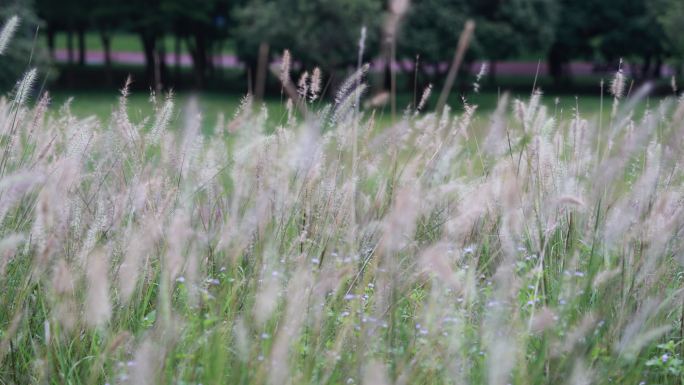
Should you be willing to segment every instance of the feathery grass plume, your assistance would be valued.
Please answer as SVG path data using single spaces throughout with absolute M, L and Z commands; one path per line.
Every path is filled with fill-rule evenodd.
M 290 82 L 291 58 L 290 50 L 285 49 L 282 55 L 280 66 L 280 73 L 279 75 L 281 83 L 286 87 Z
M 315 67 L 312 73 L 310 82 L 309 91 L 309 102 L 313 102 L 318 99 L 319 95 L 321 91 L 322 79 L 322 75 L 321 71 L 319 67 Z
M 463 135 L 467 138 L 469 137 L 468 129 L 470 126 L 473 119 L 478 106 L 469 104 L 464 96 L 462 99 L 464 111 L 463 115 L 460 117 L 458 125 L 458 131 L 454 133 L 459 133 Z
M 623 62 L 620 58 L 618 69 L 613 78 L 611 82 L 610 89 L 611 94 L 617 99 L 621 99 L 623 97 L 625 88 L 625 78 L 624 73 L 622 67 Z
M 34 68 L 26 72 L 23 77 L 21 81 L 16 85 L 16 92 L 14 101 L 17 106 L 23 106 L 27 102 L 37 75 L 37 70 Z
M 510 94 L 505 92 L 499 99 L 495 110 L 490 119 L 489 131 L 485 139 L 483 148 L 488 153 L 494 155 L 498 155 L 502 153 L 506 147 L 507 140 L 503 140 L 507 136 L 506 128 Z
M 397 15 L 401 15 L 405 14 L 408 10 L 410 4 L 410 0 L 394 0 L 390 1 L 390 10 L 393 14 Z
M 10 175 L 0 179 L 0 223 L 2 223 L 9 211 L 23 199 L 25 195 L 31 191 L 36 186 L 44 180 L 41 175 L 34 172 L 26 171 L 16 174 Z
M 428 84 L 428 85 L 424 90 L 421 97 L 419 102 L 416 108 L 416 113 L 422 111 L 426 104 L 432 92 L 433 87 L 432 84 Z
M 203 117 L 199 108 L 197 95 L 193 95 L 187 99 L 185 107 L 186 112 L 180 151 L 180 157 L 177 161 L 177 166 L 181 173 L 183 180 L 187 182 L 188 175 L 196 175 L 197 169 L 195 169 L 202 151 L 204 139 L 201 133 L 201 129 Z
M 227 127 L 228 133 L 234 133 L 238 131 L 245 124 L 252 114 L 253 112 L 254 97 L 250 94 L 246 94 L 245 96 L 241 98 L 239 105 L 234 114 L 232 120 L 228 123 Z
M 150 385 L 158 383 L 157 379 L 161 370 L 164 355 L 160 347 L 153 343 L 152 338 L 147 337 L 140 345 L 135 352 L 134 358 L 129 366 L 131 369 L 131 373 L 130 378 L 132 383 L 144 385 Z
M 450 264 L 454 261 L 458 261 L 461 257 L 458 255 L 454 255 L 453 249 L 453 245 L 447 242 L 441 242 L 429 247 L 422 252 L 420 259 L 420 264 L 425 271 L 433 274 L 447 285 L 459 293 L 462 288 Z
M 274 385 L 282 383 L 282 378 L 290 378 L 289 371 L 289 361 L 291 356 L 290 352 L 300 334 L 300 330 L 304 324 L 306 317 L 306 308 L 307 304 L 310 299 L 310 292 L 313 284 L 312 279 L 312 271 L 306 266 L 300 266 L 293 274 L 286 289 L 285 293 L 287 300 L 282 328 L 279 328 L 278 334 L 275 339 L 271 352 L 271 365 L 269 375 L 269 382 Z
M 482 62 L 479 71 L 476 76 L 475 81 L 473 84 L 473 90 L 475 93 L 479 93 L 480 89 L 480 82 L 483 77 L 487 74 L 488 68 L 488 63 L 486 62 Z
M 367 385 L 388 385 L 391 383 L 388 378 L 386 366 L 376 360 L 372 360 L 364 365 L 363 376 L 363 380 L 360 384 Z M 348 381 L 348 383 L 355 383 L 352 381 Z
M 168 275 L 169 281 L 174 281 L 182 271 L 185 263 L 185 258 L 184 254 L 192 235 L 192 229 L 190 219 L 187 213 L 183 210 L 179 210 L 174 214 L 169 227 L 169 233 L 167 239 L 167 250 L 164 262 L 164 267 Z
M 624 95 L 625 88 L 625 84 L 626 80 L 622 67 L 623 62 L 621 57 L 619 64 L 618 69 L 613 78 L 610 85 L 610 92 L 613 96 L 613 102 L 612 106 L 611 117 L 613 118 L 617 115 L 617 111 L 618 107 L 620 101 Z
M 172 93 L 169 93 L 161 109 L 157 112 L 154 123 L 150 131 L 147 136 L 147 140 L 149 144 L 154 145 L 158 143 L 162 133 L 167 129 L 172 117 L 173 113 L 174 106 L 173 97 Z
M 139 135 L 129 118 L 127 107 L 128 105 L 128 98 L 130 94 L 130 87 L 132 83 L 132 79 L 130 75 L 126 79 L 124 85 L 120 91 L 118 107 L 113 115 L 113 119 L 115 123 L 115 127 L 122 133 L 124 134 L 123 139 L 127 142 L 136 142 Z
M 595 383 L 594 372 L 591 368 L 588 368 L 586 364 L 580 359 L 576 359 L 568 384 L 573 385 L 589 385 Z
M 34 117 L 31 125 L 28 132 L 28 136 L 31 137 L 38 127 L 42 124 L 49 107 L 51 99 L 47 91 L 43 93 L 43 94 L 34 110 Z
M 294 103 L 292 99 L 288 98 L 285 104 L 286 116 L 287 116 L 286 125 L 289 127 L 294 127 L 296 122 L 295 114 L 294 109 Z
M 542 90 L 537 88 L 533 92 L 525 109 L 524 118 L 523 120 L 527 129 L 534 128 L 533 121 L 537 115 L 540 105 L 542 94 Z
M 364 102 L 364 108 L 380 108 L 385 106 L 388 102 L 390 98 L 390 93 L 386 91 L 382 91 L 375 95 L 371 97 L 371 98 Z
M 340 103 L 336 104 L 335 109 L 333 112 L 331 119 L 331 124 L 337 124 L 342 122 L 346 122 L 347 118 L 352 118 L 356 108 L 356 101 L 359 100 L 367 88 L 367 84 L 362 83 L 359 87 L 354 87 L 350 94 L 340 100 Z
M 305 71 L 300 77 L 298 81 L 297 88 L 297 92 L 302 100 L 306 100 L 306 97 L 309 91 L 309 75 L 308 71 Z
M 102 250 L 91 254 L 88 258 L 87 267 L 87 273 L 88 287 L 86 291 L 87 298 L 86 301 L 86 321 L 88 325 L 94 328 L 102 328 L 108 322 L 111 315 L 111 305 L 109 297 L 109 281 L 108 277 L 109 267 L 109 260 L 107 255 Z
M 155 246 L 160 237 L 161 230 L 154 217 L 150 215 L 140 226 L 132 227 L 124 232 L 128 244 L 124 248 L 125 252 L 118 269 L 117 281 L 121 302 L 125 304 L 128 304 L 134 292 L 143 271 L 149 267 L 146 262 L 149 262 L 149 255 Z
M 233 327 L 233 333 L 235 337 L 235 346 L 243 363 L 246 363 L 249 358 L 250 341 L 249 340 L 249 332 L 246 324 L 243 318 L 239 316 L 236 320 Z
M 369 68 L 369 64 L 367 63 L 363 65 L 345 80 L 339 88 L 335 98 L 335 106 L 342 104 L 359 82 L 363 78 L 367 72 Z
M 260 325 L 264 324 L 276 309 L 281 291 L 282 280 L 276 269 L 270 272 L 266 271 L 263 272 L 263 277 L 258 291 L 256 294 L 256 302 L 254 308 L 254 317 L 259 326 Z
M 11 262 L 18 250 L 20 245 L 25 241 L 25 237 L 23 234 L 15 233 L 4 235 L 4 238 L 0 239 L 0 279 L 4 279 L 7 265 Z
M 365 51 L 365 47 L 367 34 L 367 30 L 366 25 L 362 26 L 358 45 L 358 66 L 360 67 L 363 61 L 363 56 Z
M 78 309 L 74 298 L 76 283 L 76 279 L 69 264 L 61 257 L 54 265 L 52 273 L 52 278 L 50 287 L 55 298 L 56 304 L 54 304 L 54 316 L 63 328 L 68 331 L 73 330 L 76 325 Z
M 0 55 L 4 54 L 19 24 L 19 17 L 15 15 L 8 19 L 0 32 Z

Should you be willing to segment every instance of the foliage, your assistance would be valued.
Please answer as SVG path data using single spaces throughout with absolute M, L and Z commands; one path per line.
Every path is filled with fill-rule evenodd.
M 557 17 L 557 7 L 554 0 L 519 0 L 499 2 L 495 0 L 491 1 L 472 1 L 472 12 L 479 23 L 480 31 L 476 34 L 475 45 L 480 57 L 496 60 L 506 59 L 524 54 L 545 52 L 553 40 L 555 31 L 553 25 Z
M 451 59 L 460 33 L 467 17 L 467 0 L 426 0 L 413 3 L 409 11 L 404 24 L 401 29 L 401 33 L 398 39 L 399 49 L 403 55 L 411 57 L 419 54 L 423 61 L 429 63 L 435 63 Z M 477 25 L 477 34 L 481 26 Z
M 368 30 L 367 47 L 372 50 L 377 40 L 381 18 L 380 13 L 382 2 L 377 0 L 278 0 L 274 1 L 254 0 L 235 10 L 236 34 L 238 54 L 250 62 L 256 62 L 259 44 L 265 42 L 269 44 L 272 52 L 280 53 L 285 49 L 291 50 L 293 54 L 307 66 L 319 65 L 329 71 L 355 63 L 361 27 L 366 26 Z
M 656 345 L 660 355 L 652 358 L 646 361 L 645 365 L 657 371 L 661 375 L 672 378 L 672 377 L 681 379 L 684 375 L 684 361 L 679 356 L 679 349 L 677 345 L 674 341 L 671 340 L 666 343 Z
M 641 65 L 641 71 L 633 71 L 641 77 L 653 77 L 660 69 L 660 65 L 667 54 L 667 39 L 660 25 L 656 22 L 658 14 L 653 7 L 649 7 L 650 1 L 644 0 L 611 1 L 593 0 L 559 0 L 560 12 L 562 16 L 555 27 L 556 38 L 549 52 L 549 62 L 555 76 L 559 77 L 563 72 L 562 65 L 573 59 L 583 58 L 616 63 L 620 57 L 632 63 Z M 670 12 L 665 9 L 661 9 L 657 12 Z
M 388 4 L 383 0 L 209 0 L 200 2 L 188 0 L 124 0 L 115 2 L 96 0 L 85 4 L 79 0 L 36 0 L 40 16 L 47 22 L 47 40 L 54 39 L 55 30 L 77 31 L 80 41 L 86 29 L 97 30 L 105 42 L 118 30 L 139 34 L 145 52 L 148 82 L 153 80 L 155 55 L 159 57 L 162 81 L 169 80 L 165 70 L 163 37 L 172 35 L 190 49 L 198 87 L 212 74 L 212 56 L 229 39 L 234 42 L 239 56 L 254 72 L 260 44 L 269 43 L 271 58 L 288 48 L 306 67 L 321 66 L 329 72 L 354 64 L 361 25 L 367 26 L 367 51 L 376 53 Z M 419 54 L 424 64 L 444 63 L 450 60 L 465 19 L 475 19 L 477 26 L 467 60 L 502 60 L 547 56 L 552 74 L 558 79 L 568 74 L 564 67 L 572 60 L 581 59 L 613 64 L 623 57 L 639 78 L 657 77 L 664 62 L 669 58 L 684 57 L 678 23 L 682 16 L 681 0 L 423 0 L 413 2 L 403 23 L 397 43 L 399 58 L 413 59 Z M 140 9 L 154 9 L 154 12 L 141 12 Z
M 429 0 L 414 3 L 409 13 L 402 36 L 399 41 L 403 52 L 407 55 L 419 54 L 426 62 L 434 63 L 450 59 L 466 18 L 473 18 L 476 23 L 475 39 L 473 43 L 472 56 L 483 59 L 500 60 L 531 53 L 545 52 L 554 37 L 554 22 L 557 12 L 555 1 L 547 0 L 486 1 L 476 0 Z
M 668 38 L 664 40 L 664 44 L 674 53 L 679 62 L 680 70 L 684 70 L 684 40 L 681 35 L 681 21 L 684 17 L 684 3 L 676 0 L 655 0 L 649 3 L 651 6 L 651 13 L 656 15 L 657 20 L 661 25 L 665 34 Z

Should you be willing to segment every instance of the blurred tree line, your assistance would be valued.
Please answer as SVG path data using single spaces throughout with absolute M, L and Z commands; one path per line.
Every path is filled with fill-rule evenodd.
M 111 43 L 116 34 L 124 32 L 137 34 L 143 47 L 148 81 L 169 76 L 170 63 L 166 63 L 164 38 L 172 37 L 176 54 L 185 46 L 192 59 L 194 80 L 200 86 L 209 79 L 214 70 L 211 58 L 229 41 L 234 43 L 237 55 L 253 75 L 261 52 L 272 59 L 288 47 L 299 63 L 307 67 L 318 65 L 330 72 L 356 63 L 360 26 L 367 26 L 366 59 L 380 51 L 382 31 L 390 6 L 386 0 L 56 0 L 0 0 L 5 6 L 21 4 L 34 8 L 44 25 L 42 34 L 47 37 L 49 49 L 54 50 L 56 33 L 66 33 L 69 61 L 85 65 L 85 36 L 87 32 L 98 32 L 105 54 L 105 68 L 111 73 Z M 684 18 L 684 0 L 414 0 L 402 20 L 396 48 L 398 57 L 412 60 L 419 55 L 419 65 L 424 69 L 450 60 L 465 19 L 472 18 L 477 22 L 475 36 L 466 60 L 487 60 L 492 62 L 510 59 L 546 60 L 552 75 L 560 81 L 568 75 L 567 64 L 572 60 L 586 60 L 614 65 L 620 57 L 637 66 L 635 76 L 646 78 L 658 76 L 663 63 L 677 63 L 680 69 L 684 58 L 684 40 L 681 36 L 681 23 Z

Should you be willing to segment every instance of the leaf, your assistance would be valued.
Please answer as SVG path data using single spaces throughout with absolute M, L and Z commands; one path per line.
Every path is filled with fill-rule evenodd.
M 142 321 L 143 327 L 147 328 L 151 327 L 154 323 L 156 319 L 156 310 L 152 310 L 151 312 L 146 315 L 145 316 Z
M 648 366 L 656 366 L 658 367 L 662 366 L 662 362 L 659 357 L 654 357 L 646 362 L 645 365 Z

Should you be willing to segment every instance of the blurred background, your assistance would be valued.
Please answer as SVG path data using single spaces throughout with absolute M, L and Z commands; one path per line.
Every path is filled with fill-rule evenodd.
M 423 0 L 410 2 L 401 0 L 243 0 L 0 0 L 0 21 L 16 13 L 22 17 L 21 31 L 8 56 L 1 59 L 0 84 L 7 93 L 28 66 L 37 66 L 43 76 L 43 88 L 48 88 L 58 102 L 70 96 L 90 101 L 89 110 L 100 108 L 108 112 L 112 101 L 130 73 L 134 90 L 173 90 L 183 98 L 184 93 L 201 91 L 207 105 L 237 104 L 240 95 L 250 92 L 267 100 L 281 96 L 278 78 L 264 68 L 276 65 L 284 49 L 292 51 L 292 76 L 295 80 L 305 70 L 321 67 L 327 89 L 333 89 L 356 67 L 362 26 L 366 29 L 364 60 L 371 63 L 369 79 L 372 95 L 389 89 L 389 59 L 394 56 L 398 105 L 409 103 L 429 83 L 440 89 L 466 19 L 473 19 L 477 25 L 451 97 L 467 94 L 486 108 L 496 103 L 493 96 L 504 90 L 529 94 L 534 83 L 550 95 L 590 95 L 588 101 L 600 94 L 601 79 L 609 79 L 621 64 L 632 85 L 654 80 L 657 94 L 672 93 L 684 63 L 684 39 L 681 34 L 684 6 L 683 0 Z M 481 76 L 477 94 L 471 87 L 478 72 Z

